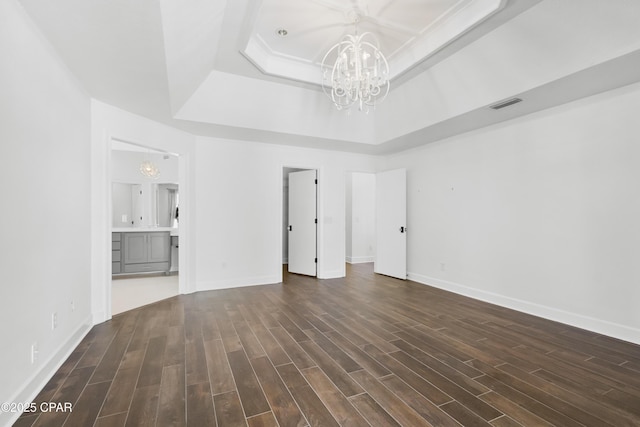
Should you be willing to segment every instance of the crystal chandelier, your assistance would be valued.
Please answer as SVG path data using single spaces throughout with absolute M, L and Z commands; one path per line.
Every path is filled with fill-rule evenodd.
M 354 35 L 346 35 L 327 52 L 321 63 L 322 75 L 322 85 L 325 92 L 331 99 L 338 110 L 347 109 L 357 103 L 360 111 L 368 112 L 370 108 L 383 101 L 389 92 L 389 67 L 386 59 L 379 49 L 379 42 L 372 33 L 368 32 L 358 35 L 357 28 Z
M 149 160 L 143 160 L 140 165 L 139 169 L 141 174 L 147 177 L 154 179 L 158 179 L 160 172 L 158 168 Z

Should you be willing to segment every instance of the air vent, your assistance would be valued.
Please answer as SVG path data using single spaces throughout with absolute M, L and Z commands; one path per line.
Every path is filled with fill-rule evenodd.
M 506 100 L 490 106 L 491 109 L 497 110 L 513 105 L 522 101 L 522 99 L 518 98 L 512 98 L 507 100 Z

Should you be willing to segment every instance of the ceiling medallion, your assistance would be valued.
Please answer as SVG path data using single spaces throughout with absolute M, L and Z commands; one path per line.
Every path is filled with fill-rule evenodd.
M 385 99 L 389 91 L 389 68 L 387 60 L 380 50 L 378 40 L 372 33 L 368 32 L 359 35 L 357 31 L 357 17 L 355 21 L 356 26 L 355 35 L 347 34 L 327 52 L 321 63 L 323 89 L 332 101 L 338 110 L 349 109 L 352 105 L 357 104 L 359 110 L 368 113 L 370 107 L 374 107 Z

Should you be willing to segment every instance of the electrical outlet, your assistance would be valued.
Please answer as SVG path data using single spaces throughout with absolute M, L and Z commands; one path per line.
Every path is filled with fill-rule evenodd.
M 57 312 L 53 312 L 51 318 L 51 326 L 52 330 L 54 330 L 56 329 L 58 325 L 58 321 Z
M 35 364 L 35 363 L 38 359 L 38 346 L 37 342 L 34 342 L 31 347 L 31 364 Z
M 74 312 L 75 310 L 75 304 L 74 300 L 71 300 L 70 307 L 71 305 L 71 311 Z

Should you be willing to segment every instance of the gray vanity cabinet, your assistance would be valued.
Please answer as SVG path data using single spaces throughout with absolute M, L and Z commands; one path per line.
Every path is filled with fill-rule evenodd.
M 122 266 L 121 259 L 121 233 L 112 233 L 112 274 L 117 274 L 121 273 L 121 264 Z
M 122 264 L 121 273 L 168 272 L 170 269 L 170 237 L 169 232 L 126 232 L 122 234 Z

